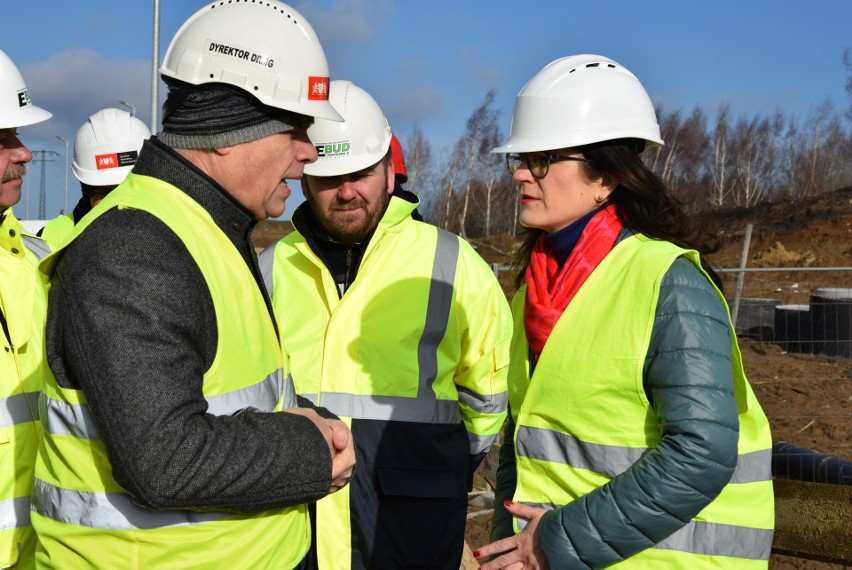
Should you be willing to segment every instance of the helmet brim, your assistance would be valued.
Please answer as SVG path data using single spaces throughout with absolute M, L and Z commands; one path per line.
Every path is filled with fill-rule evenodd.
M 13 128 L 31 125 L 46 121 L 51 118 L 53 114 L 39 107 L 32 105 L 23 108 L 11 116 L 6 116 L 0 120 L 0 128 Z

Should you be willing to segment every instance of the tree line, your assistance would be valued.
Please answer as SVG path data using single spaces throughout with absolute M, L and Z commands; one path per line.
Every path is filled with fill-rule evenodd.
M 687 113 L 667 110 L 658 106 L 656 110 L 665 146 L 646 149 L 643 154 L 646 164 L 665 180 L 676 196 L 695 213 L 723 207 L 750 207 L 760 202 L 804 198 L 852 184 L 852 129 L 844 127 L 844 118 L 852 123 L 852 103 L 844 115 L 836 112 L 828 100 L 801 119 L 778 110 L 764 115 L 733 117 L 728 104 L 721 104 L 712 118 L 698 106 Z M 437 157 L 420 128 L 415 127 L 405 143 L 406 163 L 409 178 L 407 188 L 421 197 L 420 210 L 426 220 L 465 237 L 477 237 L 518 232 L 519 195 L 506 168 L 504 156 L 491 154 L 490 150 L 504 141 L 506 135 L 500 127 L 504 120 L 494 105 L 495 93 L 492 89 L 467 119 L 464 132 L 450 149 Z M 847 50 L 843 57 L 848 74 L 846 89 L 852 102 L 852 52 Z

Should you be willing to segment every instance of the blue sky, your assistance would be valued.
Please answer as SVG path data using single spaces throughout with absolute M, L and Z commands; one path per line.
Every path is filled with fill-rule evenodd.
M 839 114 L 849 108 L 842 50 L 852 47 L 852 1 L 824 0 L 808 3 L 779 0 L 656 1 L 600 0 L 594 2 L 475 0 L 326 0 L 291 3 L 314 27 L 325 48 L 332 78 L 352 80 L 375 96 L 403 143 L 415 125 L 421 128 L 439 158 L 463 132 L 465 121 L 489 89 L 495 89 L 504 131 L 508 131 L 514 97 L 528 79 L 550 61 L 570 54 L 597 53 L 618 61 L 636 74 L 656 103 L 669 110 L 690 111 L 696 104 L 710 114 L 726 101 L 735 116 L 764 115 L 778 110 L 804 118 L 818 105 L 829 100 Z M 5 26 L 0 46 L 16 62 L 27 82 L 34 102 L 55 114 L 50 121 L 21 129 L 23 141 L 33 150 L 50 150 L 61 154 L 45 164 L 47 218 L 56 215 L 63 206 L 65 183 L 65 146 L 56 135 L 71 141 L 87 116 L 102 108 L 128 101 L 143 121 L 150 124 L 153 0 L 27 0 Z M 193 0 L 160 0 L 160 57 L 181 23 L 206 3 Z M 37 217 L 41 165 L 35 164 L 28 175 L 30 219 Z M 78 201 L 79 185 L 68 172 L 69 209 Z M 24 199 L 15 212 L 26 218 Z M 299 200 L 290 199 L 285 219 Z

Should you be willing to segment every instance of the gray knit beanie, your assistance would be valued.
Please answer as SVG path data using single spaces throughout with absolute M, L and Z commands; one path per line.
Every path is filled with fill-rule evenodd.
M 173 148 L 190 149 L 216 149 L 256 140 L 275 134 L 290 131 L 297 127 L 308 126 L 311 118 L 263 104 L 249 93 L 229 85 L 214 83 L 195 86 L 178 80 L 163 77 L 169 88 L 169 94 L 163 106 L 162 132 L 157 135 L 158 140 Z

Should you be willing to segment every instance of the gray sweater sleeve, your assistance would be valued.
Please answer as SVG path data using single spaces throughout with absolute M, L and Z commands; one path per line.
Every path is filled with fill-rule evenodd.
M 691 262 L 681 257 L 672 266 L 663 281 L 649 351 L 644 368 L 646 391 L 659 420 L 662 438 L 658 445 L 628 470 L 593 492 L 545 515 L 539 527 L 541 546 L 552 568 L 599 568 L 621 561 L 661 541 L 685 525 L 720 493 L 731 477 L 737 460 L 738 418 L 734 396 L 731 357 L 731 332 L 725 310 L 709 283 Z
M 60 386 L 82 388 L 106 446 L 115 479 L 139 504 L 156 509 L 224 510 L 249 512 L 316 500 L 327 494 L 331 481 L 331 456 L 323 436 L 309 419 L 293 414 L 246 411 L 232 416 L 208 415 L 201 382 L 215 355 L 217 334 L 212 299 L 199 269 L 175 233 L 144 211 L 116 210 L 99 218 L 70 247 L 58 266 L 51 294 L 47 334 L 49 362 Z

